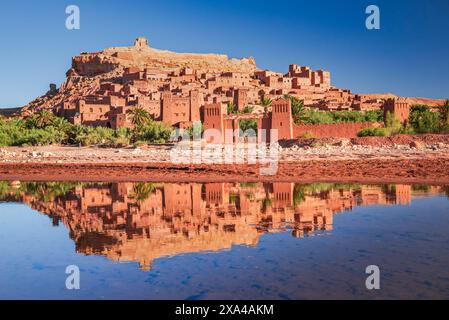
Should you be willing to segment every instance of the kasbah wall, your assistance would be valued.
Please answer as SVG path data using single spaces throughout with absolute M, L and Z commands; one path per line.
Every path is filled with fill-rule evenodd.
M 298 137 L 305 136 L 309 133 L 312 137 L 321 138 L 329 137 L 352 138 L 357 137 L 357 134 L 362 130 L 366 128 L 382 126 L 378 124 L 370 122 L 361 122 L 359 123 L 342 123 L 330 124 L 308 125 L 294 125 L 294 137 Z
M 218 103 L 212 104 L 207 104 L 204 109 L 204 129 L 213 129 L 213 133 L 209 136 L 205 137 L 206 141 L 217 143 L 234 143 L 239 138 L 234 135 L 227 135 L 225 130 L 238 130 L 240 120 L 251 119 L 257 120 L 258 130 L 263 129 L 267 131 L 265 142 L 270 142 L 270 132 L 274 129 L 278 130 L 278 140 L 286 140 L 295 139 L 307 135 L 318 138 L 332 137 L 345 138 L 354 138 L 363 129 L 373 127 L 382 127 L 383 123 L 364 122 L 354 123 L 319 124 L 315 125 L 298 125 L 294 124 L 291 110 L 291 101 L 288 99 L 279 99 L 272 102 L 272 112 L 264 115 L 228 115 L 225 106 Z M 386 102 L 386 108 L 385 112 L 392 112 L 403 124 L 407 123 L 409 106 L 405 99 L 393 99 Z M 259 142 L 261 142 L 261 138 L 259 134 Z

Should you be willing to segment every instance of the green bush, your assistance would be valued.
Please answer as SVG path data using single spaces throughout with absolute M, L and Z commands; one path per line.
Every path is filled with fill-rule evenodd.
M 111 142 L 114 136 L 114 130 L 109 128 L 101 127 L 83 127 L 81 131 L 77 133 L 77 134 L 74 138 L 75 143 L 80 144 L 84 146 L 99 145 L 106 145 Z
M 438 133 L 445 127 L 442 124 L 442 120 L 443 118 L 438 111 L 431 111 L 429 107 L 422 105 L 416 105 L 411 108 L 409 119 L 409 123 L 416 133 L 422 134 L 425 133 Z
M 8 120 L 0 117 L 0 146 L 22 146 L 26 145 L 30 146 L 60 144 L 73 144 L 87 146 L 96 145 L 100 146 L 121 147 L 127 146 L 136 141 L 143 143 L 164 143 L 168 141 L 171 135 L 172 129 L 167 127 L 161 122 L 149 121 L 137 129 L 120 128 L 116 130 L 104 127 L 97 127 L 78 125 L 73 125 L 63 118 L 55 117 L 45 112 L 40 113 L 27 118 L 23 120 L 16 118 Z
M 145 141 L 149 143 L 164 143 L 168 142 L 170 138 L 172 133 L 172 129 L 165 126 L 162 122 L 151 121 L 141 128 L 135 133 L 134 138 L 135 141 Z
M 301 123 L 310 124 L 327 124 L 338 123 L 361 122 L 383 122 L 383 111 L 381 110 L 360 112 L 358 111 L 324 111 L 310 110 L 306 110 L 302 112 L 301 119 Z
M 395 117 L 393 113 L 389 112 L 388 112 L 385 118 L 385 126 L 388 133 L 388 135 L 397 134 L 403 133 L 404 127 L 400 120 Z
M 246 120 L 240 120 L 239 125 L 240 128 L 244 133 L 248 131 L 249 130 L 253 130 L 256 134 L 258 130 L 257 120 L 252 119 L 248 119 Z
M 306 139 L 315 138 L 315 135 L 312 133 L 314 132 L 306 131 L 297 137 L 299 138 L 297 139 Z
M 366 128 L 362 130 L 358 133 L 359 138 L 360 137 L 375 136 L 389 136 L 390 134 L 389 130 L 386 128 Z
M 250 114 L 254 111 L 254 107 L 252 106 L 245 106 L 245 107 L 242 112 L 244 114 Z

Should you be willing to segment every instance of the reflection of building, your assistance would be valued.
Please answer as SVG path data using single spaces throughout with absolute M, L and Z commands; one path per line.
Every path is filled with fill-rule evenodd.
M 352 209 L 356 206 L 369 205 L 409 204 L 411 200 L 411 186 L 404 185 L 372 186 L 326 184 L 306 185 L 287 183 L 247 183 L 243 184 L 223 183 L 191 184 L 113 183 L 109 184 L 91 184 L 69 188 L 70 191 L 57 195 L 47 187 L 43 192 L 37 194 L 35 185 L 29 192 L 23 191 L 20 195 L 22 201 L 53 218 L 55 225 L 61 221 L 69 228 L 71 238 L 75 241 L 77 251 L 87 254 L 100 254 L 117 261 L 138 261 L 143 269 L 149 269 L 154 259 L 186 253 L 229 249 L 235 245 L 256 246 L 261 234 L 268 232 L 277 232 L 291 228 L 294 236 L 312 235 L 317 231 L 327 231 L 332 229 L 334 214 Z

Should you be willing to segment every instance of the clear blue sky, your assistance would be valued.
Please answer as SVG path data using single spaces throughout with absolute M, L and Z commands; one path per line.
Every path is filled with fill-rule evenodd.
M 184 52 L 204 52 L 223 53 L 233 57 L 254 56 L 259 67 L 286 72 L 289 64 L 293 63 L 331 70 L 334 85 L 362 93 L 375 92 L 391 92 L 399 95 L 449 98 L 449 0 L 347 0 L 343 1 L 277 0 L 217 0 L 113 1 L 99 0 L 47 1 L 17 0 L 0 3 L 0 33 L 1 37 L 0 64 L 0 107 L 13 107 L 20 106 L 46 92 L 49 83 L 61 84 L 70 65 L 72 56 L 84 51 L 95 51 L 117 45 L 130 45 L 136 36 L 146 36 L 153 47 Z M 70 31 L 65 28 L 65 7 L 71 4 L 79 5 L 81 12 L 81 30 Z M 365 8 L 371 4 L 379 5 L 381 12 L 381 30 L 369 31 L 365 28 Z

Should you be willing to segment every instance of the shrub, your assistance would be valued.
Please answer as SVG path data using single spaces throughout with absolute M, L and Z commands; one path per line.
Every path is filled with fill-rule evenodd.
M 204 127 L 202 123 L 199 121 L 192 124 L 194 125 L 184 130 L 188 135 L 191 138 L 197 137 L 201 137 L 204 131 Z M 181 131 L 181 133 L 184 133 L 184 131 Z
M 439 111 L 435 112 L 431 111 L 429 107 L 422 105 L 416 105 L 411 108 L 409 119 L 409 123 L 413 128 L 416 133 L 438 133 L 441 128 L 440 122 L 442 117 L 441 117 Z
M 313 133 L 309 131 L 305 131 L 305 132 L 298 136 L 298 139 L 302 139 L 300 138 L 306 139 L 313 138 L 316 136 Z
M 383 111 L 381 110 L 361 112 L 357 111 L 326 111 L 308 110 L 304 110 L 301 116 L 301 122 L 307 124 L 327 124 L 338 123 L 361 122 L 383 122 Z
M 143 126 L 138 132 L 135 132 L 134 140 L 146 141 L 150 143 L 166 143 L 170 138 L 172 133 L 172 129 L 165 126 L 162 122 L 150 121 L 147 125 Z
M 250 114 L 254 111 L 254 107 L 251 106 L 247 106 L 243 109 L 242 113 L 246 114 Z
M 395 117 L 393 113 L 389 112 L 388 112 L 385 119 L 385 124 L 388 135 L 397 134 L 402 133 L 402 132 L 404 128 L 402 123 Z
M 390 135 L 388 129 L 386 128 L 366 128 L 362 130 L 358 133 L 359 138 L 360 137 L 375 136 L 388 136 Z
M 251 119 L 247 119 L 249 120 L 242 120 L 239 122 L 239 126 L 240 128 L 244 133 L 248 131 L 249 130 L 253 130 L 256 134 L 258 129 L 257 120 Z
M 114 135 L 114 130 L 109 128 L 101 127 L 86 127 L 82 126 L 77 134 L 74 141 L 78 144 L 85 146 L 98 145 L 106 144 L 111 142 Z

